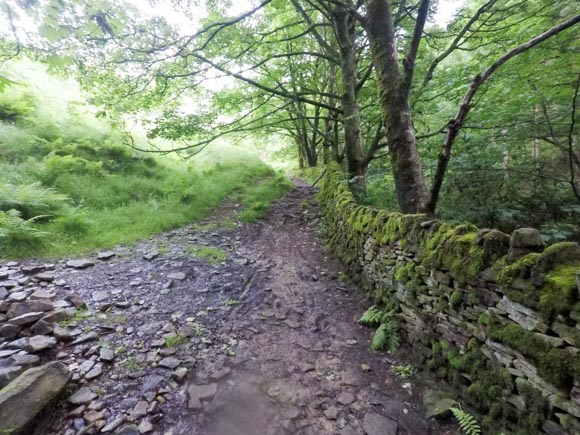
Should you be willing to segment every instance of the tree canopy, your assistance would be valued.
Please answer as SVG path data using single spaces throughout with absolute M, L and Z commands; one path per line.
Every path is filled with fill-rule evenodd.
M 458 199 L 482 186 L 473 181 L 483 179 L 488 200 L 499 183 L 502 187 L 498 208 L 505 208 L 511 188 L 514 202 L 540 200 L 552 220 L 565 212 L 548 209 L 549 188 L 572 212 L 580 201 L 580 156 L 577 143 L 576 111 L 579 80 L 577 24 L 580 20 L 572 3 L 562 0 L 467 0 L 447 24 L 436 20 L 438 9 L 447 7 L 446 1 L 368 0 L 266 0 L 262 1 L 150 2 L 147 9 L 141 2 L 69 0 L 24 1 L 6 0 L 2 5 L 4 23 L 1 53 L 4 58 L 23 55 L 43 60 L 56 70 L 77 76 L 106 115 L 119 120 L 129 113 L 147 119 L 148 136 L 175 140 L 177 152 L 191 153 L 225 135 L 278 135 L 294 147 L 299 165 L 313 167 L 332 158 L 345 164 L 353 185 L 364 198 L 370 172 L 392 182 L 400 211 L 436 213 L 437 207 Z M 497 211 L 490 211 L 489 224 L 499 220 Z

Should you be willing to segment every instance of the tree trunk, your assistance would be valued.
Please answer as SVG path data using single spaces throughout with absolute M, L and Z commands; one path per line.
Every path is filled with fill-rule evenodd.
M 345 151 L 349 176 L 355 179 L 355 186 L 363 191 L 366 187 L 366 176 L 368 164 L 363 147 L 361 128 L 360 109 L 357 103 L 356 93 L 357 75 L 356 55 L 354 43 L 355 39 L 354 19 L 343 6 L 337 6 L 333 12 L 337 37 L 340 48 L 342 87 L 342 104 L 344 124 L 345 144 Z
M 387 140 L 391 158 L 391 163 L 400 210 L 404 213 L 416 213 L 422 211 L 428 199 L 426 184 L 416 143 L 412 122 L 410 103 L 410 85 L 401 74 L 397 57 L 393 19 L 389 2 L 385 0 L 367 0 L 367 30 L 369 38 L 374 68 L 376 72 L 379 91 L 379 101 L 382 114 L 387 130 Z M 404 60 L 408 63 L 409 59 Z

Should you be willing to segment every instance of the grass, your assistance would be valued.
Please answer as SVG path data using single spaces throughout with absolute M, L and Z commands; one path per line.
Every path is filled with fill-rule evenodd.
M 189 340 L 188 339 L 185 335 L 180 334 L 168 337 L 165 338 L 165 346 L 169 348 L 176 347 L 180 346 L 180 345 L 185 343 Z
M 216 264 L 224 262 L 228 256 L 227 252 L 210 246 L 190 245 L 188 248 L 188 254 L 192 257 L 203 260 L 211 264 Z
M 96 109 L 84 104 L 78 86 L 50 76 L 39 65 L 28 64 L 3 65 L 3 73 L 17 79 L 18 85 L 8 86 L 0 96 L 0 257 L 8 258 L 35 257 L 58 257 L 82 254 L 99 249 L 107 249 L 121 243 L 126 244 L 205 218 L 227 197 L 244 204 L 239 218 L 249 223 L 261 218 L 267 213 L 271 202 L 287 192 L 290 185 L 288 181 L 263 162 L 257 155 L 233 145 L 213 144 L 190 160 L 135 152 L 123 145 L 125 138 L 103 119 L 94 116 Z M 209 261 L 221 261 L 223 254 L 200 251 Z M 230 218 L 219 225 L 228 230 L 236 226 Z M 146 146 L 144 139 L 137 138 L 137 145 Z M 68 111 L 71 106 L 77 107 L 77 111 Z
M 74 315 L 63 321 L 59 322 L 59 325 L 64 328 L 67 328 L 72 325 L 75 325 L 80 322 L 90 317 L 91 317 L 91 313 L 86 309 L 85 308 L 81 308 L 76 311 Z
M 239 201 L 245 204 L 244 208 L 239 214 L 240 220 L 247 222 L 254 222 L 263 218 L 268 212 L 270 208 L 270 204 L 275 200 L 286 194 L 290 189 L 292 185 L 288 179 L 280 175 L 273 175 L 263 179 L 258 184 L 249 186 L 243 189 L 237 197 Z

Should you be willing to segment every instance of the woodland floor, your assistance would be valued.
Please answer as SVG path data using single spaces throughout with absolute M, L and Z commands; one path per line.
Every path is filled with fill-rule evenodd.
M 62 400 L 38 434 L 116 433 L 195 434 L 229 435 L 246 434 L 456 434 L 456 425 L 425 418 L 421 393 L 432 385 L 428 374 L 418 371 L 406 379 L 395 374 L 392 367 L 407 364 L 405 347 L 395 354 L 368 351 L 372 331 L 356 321 L 370 304 L 355 286 L 341 280 L 341 266 L 323 245 L 314 188 L 295 180 L 295 189 L 274 205 L 265 219 L 253 224 L 235 222 L 236 204 L 224 203 L 211 219 L 151 238 L 132 247 L 118 246 L 107 260 L 88 257 L 96 264 L 81 270 L 66 267 L 66 259 L 53 265 L 58 300 L 75 293 L 90 307 L 85 317 L 79 315 L 69 326 L 74 335 L 97 331 L 98 340 L 51 349 L 44 359 L 60 359 L 76 372 L 71 394 L 84 385 L 97 395 L 79 406 Z M 99 365 L 99 347 L 115 350 L 113 362 L 102 364 L 102 373 L 89 380 L 85 376 L 92 363 Z M 228 252 L 225 261 L 214 264 L 196 256 L 200 246 L 209 246 Z M 18 268 L 39 262 L 25 261 Z

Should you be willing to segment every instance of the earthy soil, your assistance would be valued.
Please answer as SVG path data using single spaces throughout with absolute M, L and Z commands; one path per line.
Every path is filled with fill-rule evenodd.
M 343 279 L 340 265 L 324 246 L 314 189 L 297 180 L 293 191 L 275 204 L 264 220 L 251 224 L 235 222 L 237 205 L 226 202 L 210 220 L 154 237 L 131 247 L 118 246 L 107 260 L 90 257 L 96 264 L 84 269 L 67 268 L 64 260 L 49 268 L 55 273 L 57 299 L 77 295 L 87 303 L 89 310 L 67 322 L 75 338 L 90 331 L 98 332 L 98 340 L 55 347 L 44 359 L 60 358 L 75 374 L 71 394 L 84 385 L 98 396 L 79 406 L 62 400 L 38 433 L 80 434 L 106 431 L 110 433 L 203 434 L 448 434 L 457 433 L 454 424 L 425 418 L 421 393 L 432 385 L 428 374 L 418 369 L 409 377 L 400 377 L 392 368 L 408 364 L 406 347 L 395 354 L 368 351 L 373 331 L 356 321 L 370 304 L 356 287 Z M 227 259 L 215 263 L 203 258 L 205 245 L 227 252 Z M 85 376 L 91 363 L 102 364 L 102 373 L 91 380 Z M 107 363 L 98 360 L 102 348 L 114 350 L 114 361 Z M 32 260 L 18 266 L 36 264 Z

